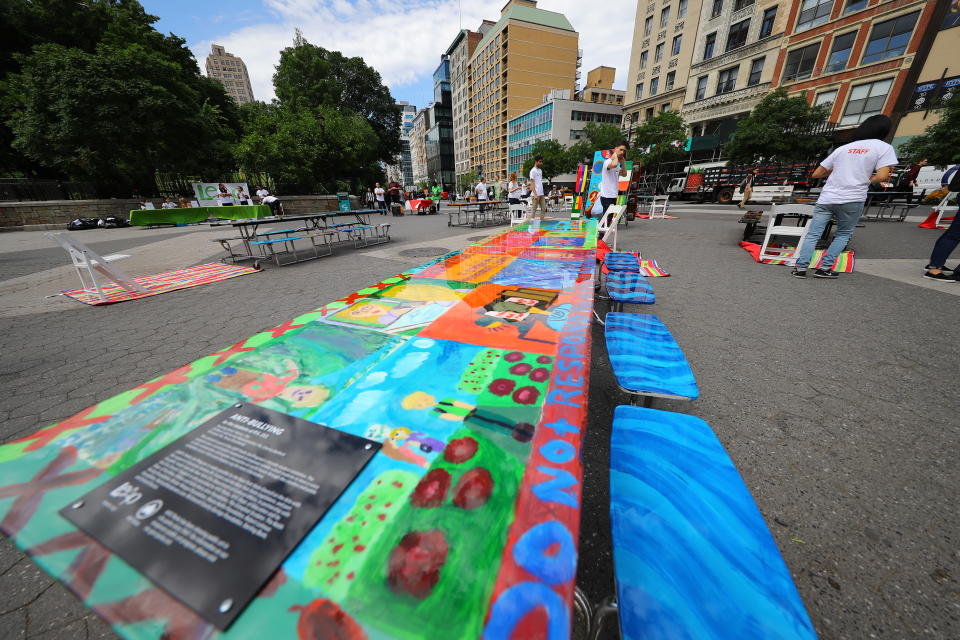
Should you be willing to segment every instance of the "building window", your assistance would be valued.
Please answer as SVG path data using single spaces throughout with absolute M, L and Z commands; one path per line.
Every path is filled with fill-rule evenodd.
M 684 18 L 686 14 L 688 6 L 688 0 L 680 0 L 679 5 L 678 3 L 677 18 L 678 20 Z
M 796 29 L 798 31 L 808 29 L 828 21 L 832 8 L 833 0 L 803 0 L 799 17 Z
M 641 53 L 640 57 L 639 66 L 640 69 L 645 69 L 647 65 L 648 57 L 648 51 L 646 50 Z
M 635 99 L 638 100 L 642 98 L 644 87 L 644 83 L 641 82 L 636 85 L 635 92 Z
M 846 68 L 857 32 L 854 31 L 838 36 L 834 40 L 831 52 L 826 65 L 826 72 L 830 73 L 839 71 Z
M 661 10 L 660 19 L 660 27 L 661 29 L 666 27 L 669 20 L 670 9 L 669 5 Z
M 881 113 L 886 97 L 893 82 L 892 78 L 871 83 L 854 86 L 851 91 L 849 100 L 840 122 L 840 126 L 846 126 L 857 125 L 868 117 Z
M 652 32 L 653 18 L 652 16 L 648 16 L 644 23 L 644 36 L 646 37 L 650 36 Z
M 650 92 L 649 94 L 651 97 L 656 95 L 658 91 L 659 77 L 651 79 L 650 84 Z
M 682 43 L 682 34 L 674 38 L 672 43 L 671 56 L 679 55 L 681 49 Z
M 835 101 L 837 94 L 837 90 L 829 90 L 817 94 L 814 100 L 813 106 L 832 105 Z
M 710 19 L 718 17 L 722 11 L 723 0 L 713 0 L 713 2 Z
M 758 38 L 764 38 L 770 36 L 772 33 L 777 12 L 777 7 L 775 6 L 765 10 L 762 17 L 762 20 Z
M 752 60 L 747 85 L 748 86 L 753 86 L 760 83 L 765 60 L 766 59 L 762 57 Z
M 853 12 L 858 11 L 866 7 L 867 3 L 867 0 L 848 0 L 844 8 L 844 14 L 852 13 Z
M 664 43 L 660 43 L 656 45 L 654 59 L 654 63 L 657 63 L 661 61 L 663 57 Z
M 662 103 L 660 107 L 660 113 L 663 113 L 669 110 L 670 106 L 670 103 Z
M 731 26 L 729 30 L 726 46 L 726 52 L 745 45 L 746 43 L 750 23 L 750 19 L 746 19 Z
M 651 107 L 646 109 L 646 119 L 647 121 L 651 120 L 654 116 L 654 109 L 655 108 Z
M 676 73 L 672 71 L 666 75 L 665 86 L 665 91 L 668 91 L 674 88 L 675 80 Z
M 739 11 L 739 10 L 754 4 L 756 0 L 735 0 L 734 11 Z
M 698 78 L 696 88 L 695 99 L 698 100 L 704 99 L 706 93 L 708 80 L 708 76 L 702 76 Z
M 866 64 L 901 55 L 905 51 L 918 16 L 920 12 L 914 12 L 881 23 L 875 24 L 868 40 L 862 62 Z
M 815 43 L 789 52 L 786 60 L 782 82 L 784 82 L 807 79 L 811 76 L 819 49 L 820 43 Z
M 721 94 L 730 92 L 735 89 L 736 79 L 739 67 L 739 65 L 720 71 L 717 84 L 716 94 Z
M 716 38 L 716 32 L 708 34 L 705 39 L 704 51 L 703 60 L 707 60 L 713 57 L 714 53 Z

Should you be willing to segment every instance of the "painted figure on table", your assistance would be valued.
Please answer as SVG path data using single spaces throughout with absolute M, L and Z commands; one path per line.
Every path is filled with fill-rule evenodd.
M 477 427 L 485 428 L 501 433 L 505 431 L 511 434 L 513 438 L 521 442 L 528 442 L 533 436 L 534 426 L 526 423 L 513 423 L 499 414 L 456 399 L 443 399 L 438 401 L 435 397 L 425 392 L 415 391 L 403 399 L 402 403 L 403 409 L 414 410 L 428 410 L 433 416 L 443 420 L 465 422 Z M 534 390 L 534 396 L 524 399 L 524 404 L 532 404 L 540 394 Z
M 278 398 L 287 402 L 296 407 L 320 406 L 329 396 L 329 389 L 321 385 L 289 385 L 300 376 L 300 371 L 292 360 L 287 359 L 283 362 L 287 368 L 285 375 L 277 376 L 263 372 L 232 367 L 223 367 L 217 371 L 208 375 L 204 378 L 216 387 L 239 393 L 252 402 L 261 403 L 273 398 Z
M 562 305 L 551 311 L 548 310 L 559 297 L 559 293 L 545 290 L 522 288 L 505 289 L 494 299 L 485 305 L 483 314 L 475 320 L 476 324 L 491 331 L 499 331 L 511 326 L 518 330 L 518 338 L 538 342 L 552 342 L 526 337 L 539 323 L 557 332 L 562 327 L 569 312 L 569 305 Z

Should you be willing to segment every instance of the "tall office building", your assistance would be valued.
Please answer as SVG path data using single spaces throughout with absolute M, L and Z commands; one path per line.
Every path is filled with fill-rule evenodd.
M 788 0 L 704 0 L 700 13 L 695 48 L 686 86 L 682 114 L 691 127 L 693 137 L 706 136 L 703 140 L 694 140 L 698 150 L 718 152 L 734 130 L 738 121 L 747 116 L 756 104 L 775 87 L 777 61 L 791 8 L 799 2 Z
M 579 101 L 621 105 L 624 103 L 625 91 L 612 88 L 616 75 L 616 68 L 601 66 L 588 72 L 585 87 L 577 93 L 576 97 Z
M 895 121 L 908 109 L 922 69 L 927 75 L 926 80 L 935 80 L 952 65 L 956 71 L 958 36 L 954 31 L 951 46 L 947 37 L 938 49 L 939 64 L 928 70 L 924 70 L 924 63 L 941 27 L 946 3 L 920 0 L 890 0 L 875 2 L 864 0 L 803 0 L 790 7 L 784 44 L 775 68 L 775 82 L 792 94 L 807 96 L 813 104 L 830 106 L 829 120 L 836 123 L 838 129 L 851 129 L 870 116 L 882 113 L 893 116 Z M 837 140 L 845 139 L 841 132 Z
M 412 180 L 410 184 L 423 184 L 427 182 L 429 177 L 427 171 L 426 133 L 430 128 L 430 106 L 419 110 L 414 118 L 409 136 L 412 168 Z
M 438 185 L 445 190 L 454 188 L 454 146 L 449 57 L 445 53 L 441 58 L 441 62 L 434 73 L 434 101 L 430 108 L 429 127 L 426 132 L 426 141 L 425 139 L 428 183 L 432 186 Z
M 206 59 L 206 73 L 208 77 L 217 79 L 223 84 L 226 91 L 239 104 L 253 101 L 254 97 L 247 69 L 242 59 L 226 51 L 222 45 L 212 44 L 211 52 Z
M 462 28 L 444 54 L 449 58 L 453 131 L 454 161 L 455 178 L 458 192 L 462 192 L 467 185 L 460 184 L 462 176 L 470 172 L 470 147 L 469 102 L 469 88 L 468 67 L 470 59 L 477 45 L 483 37 L 483 32 L 493 26 L 493 21 L 484 21 L 479 31 L 473 32 Z
M 624 128 L 629 132 L 638 125 L 667 110 L 680 111 L 683 105 L 700 22 L 702 5 L 701 0 L 670 0 L 658 5 L 655 0 L 638 0 L 630 61 L 627 74 L 627 85 L 624 110 Z
M 415 106 L 405 101 L 397 101 L 397 105 L 401 110 L 401 139 L 401 151 L 395 164 L 386 166 L 388 181 L 396 181 L 405 186 L 413 185 L 413 177 L 410 141 L 410 134 L 417 111 Z
M 576 91 L 581 55 L 578 49 L 578 34 L 564 15 L 538 8 L 535 0 L 509 0 L 502 9 L 500 18 L 485 34 L 473 53 L 468 66 L 469 90 L 469 126 L 471 133 L 470 169 L 482 173 L 488 181 L 505 179 L 507 175 L 507 124 L 509 119 L 541 104 L 544 95 L 555 89 Z

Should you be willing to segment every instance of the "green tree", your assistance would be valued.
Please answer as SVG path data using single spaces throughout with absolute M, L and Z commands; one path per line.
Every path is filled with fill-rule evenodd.
M 755 106 L 750 115 L 737 123 L 737 127 L 724 148 L 731 165 L 751 164 L 759 162 L 801 162 L 819 158 L 831 144 L 830 139 L 819 133 L 829 114 L 829 108 L 825 105 L 811 107 L 803 96 L 790 97 L 784 89 L 778 88 L 766 96 Z
M 683 145 L 677 146 L 676 141 L 686 142 L 688 126 L 678 112 L 669 110 L 656 115 L 634 130 L 632 147 L 628 153 L 628 159 L 641 162 L 647 171 L 656 171 L 662 163 L 684 159 L 687 154 L 683 149 Z
M 277 99 L 282 105 L 299 109 L 310 109 L 318 107 L 329 107 L 354 113 L 365 119 L 377 136 L 376 159 L 390 163 L 401 150 L 400 138 L 401 112 L 379 74 L 358 57 L 347 57 L 336 51 L 331 51 L 309 43 L 298 30 L 293 45 L 282 50 L 273 80 Z
M 529 172 L 533 168 L 536 156 L 542 156 L 543 160 L 542 170 L 544 179 L 548 181 L 558 175 L 572 171 L 576 166 L 576 162 L 566 148 L 556 140 L 550 139 L 537 141 L 533 146 L 530 157 L 524 163 L 521 170 L 523 177 L 529 176 Z
M 244 134 L 232 151 L 245 171 L 269 173 L 278 183 L 286 184 L 286 188 L 310 192 L 321 186 L 330 191 L 337 189 L 340 182 L 349 182 L 355 186 L 364 181 L 344 178 L 356 178 L 356 169 L 373 166 L 377 138 L 371 126 L 357 114 L 324 106 L 313 109 L 299 109 L 280 104 L 243 105 Z
M 620 128 L 611 124 L 590 122 L 584 128 L 584 139 L 576 143 L 569 148 L 569 153 L 574 165 L 581 163 L 592 163 L 596 150 L 603 150 L 612 149 L 626 138 Z
M 955 95 L 941 108 L 934 112 L 939 115 L 939 120 L 926 128 L 924 133 L 913 137 L 899 147 L 898 156 L 902 159 L 909 159 L 914 162 L 926 157 L 932 165 L 941 166 L 960 164 L 960 96 Z

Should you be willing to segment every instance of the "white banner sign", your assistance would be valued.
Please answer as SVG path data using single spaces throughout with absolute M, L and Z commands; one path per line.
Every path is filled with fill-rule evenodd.
M 253 202 L 246 183 L 193 183 L 195 195 L 201 206 L 216 206 L 224 204 L 232 204 L 236 205 L 245 204 L 253 204 Z M 241 200 L 246 200 L 246 202 L 241 202 Z M 221 194 L 226 194 L 221 197 Z

